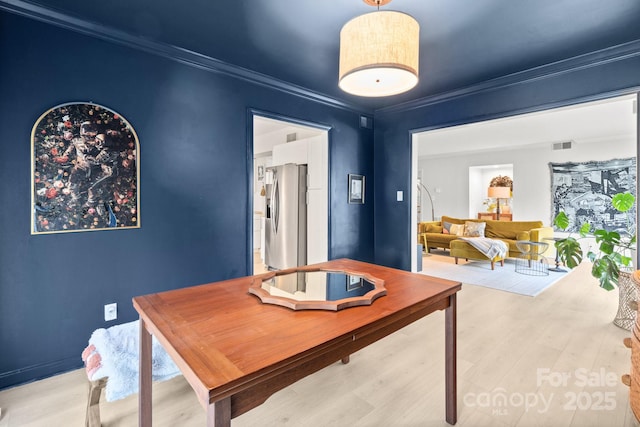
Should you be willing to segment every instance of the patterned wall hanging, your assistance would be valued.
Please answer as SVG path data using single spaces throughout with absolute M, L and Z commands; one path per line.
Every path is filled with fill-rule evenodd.
M 551 175 L 552 219 L 562 210 L 572 219 L 567 232 L 577 232 L 583 223 L 588 222 L 596 228 L 609 230 L 626 229 L 627 215 L 619 213 L 611 204 L 611 197 L 618 193 L 628 192 L 636 196 L 636 158 L 630 158 L 601 161 L 591 161 L 579 163 L 549 163 Z M 636 209 L 632 208 L 629 212 L 635 223 Z
M 68 103 L 54 107 L 43 114 L 35 123 L 31 137 L 32 163 L 32 234 L 140 228 L 139 191 L 139 141 L 134 129 L 121 115 L 105 107 L 91 103 Z

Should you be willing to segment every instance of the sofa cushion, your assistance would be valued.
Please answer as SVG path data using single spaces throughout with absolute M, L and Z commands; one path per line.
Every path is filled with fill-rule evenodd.
M 427 224 L 424 232 L 433 233 L 442 233 L 443 231 L 443 227 L 438 225 L 432 224 Z
M 453 240 L 457 239 L 459 237 L 451 234 L 435 233 L 426 233 L 427 245 L 429 247 L 438 247 L 449 248 L 449 243 Z
M 450 234 L 458 236 L 463 236 L 465 232 L 465 225 L 463 224 L 451 224 L 451 226 L 449 230 Z
M 464 236 L 469 237 L 485 237 L 485 232 L 486 222 L 479 222 L 465 221 L 465 229 Z
M 512 222 L 487 220 L 487 225 L 485 229 L 485 236 L 489 238 L 494 238 L 511 239 L 516 240 L 519 232 L 528 231 L 532 229 L 542 227 L 542 221 L 516 221 Z

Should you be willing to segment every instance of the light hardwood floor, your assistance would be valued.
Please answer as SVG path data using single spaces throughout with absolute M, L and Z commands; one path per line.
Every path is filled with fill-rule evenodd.
M 468 285 L 463 286 L 458 298 L 458 358 L 459 426 L 639 426 L 628 406 L 628 388 L 620 383 L 620 376 L 629 372 L 630 354 L 621 341 L 630 334 L 612 324 L 617 305 L 617 291 L 609 292 L 600 289 L 589 273 L 589 264 L 585 264 L 535 298 Z M 348 365 L 336 363 L 275 394 L 263 405 L 233 420 L 235 426 L 444 426 L 444 338 L 444 314 L 438 311 L 353 355 Z M 30 426 L 80 426 L 84 423 L 87 383 L 83 370 L 77 370 L 51 378 L 0 392 L 1 427 Z M 154 384 L 154 426 L 205 426 L 205 414 L 185 380 L 179 377 L 166 382 Z M 102 426 L 137 426 L 137 395 L 119 401 L 101 403 Z M 506 404 L 500 406 L 498 401 L 500 397 L 506 397 Z M 590 384 L 583 384 L 585 375 L 589 376 Z

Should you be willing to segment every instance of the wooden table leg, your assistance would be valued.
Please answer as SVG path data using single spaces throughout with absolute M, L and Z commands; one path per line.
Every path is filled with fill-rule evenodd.
M 152 336 L 148 331 L 143 320 L 140 318 L 140 331 L 139 386 L 139 427 L 152 427 Z
M 457 363 L 456 336 L 457 332 L 456 319 L 456 295 L 455 293 L 449 297 L 450 305 L 445 310 L 445 382 L 446 404 L 446 422 L 452 425 L 456 424 L 457 420 Z
M 232 398 L 228 397 L 219 401 L 209 404 L 207 411 L 207 427 L 230 427 L 231 423 L 231 399 Z

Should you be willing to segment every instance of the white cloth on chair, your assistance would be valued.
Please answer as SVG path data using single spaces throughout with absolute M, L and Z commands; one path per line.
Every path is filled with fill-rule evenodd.
M 139 371 L 139 348 L 140 324 L 138 320 L 132 322 L 116 325 L 106 329 L 102 328 L 94 331 L 89 340 L 89 345 L 93 345 L 101 360 L 98 368 L 94 371 L 89 379 L 94 381 L 108 376 L 105 393 L 107 401 L 117 400 L 139 391 L 138 375 Z M 161 345 L 157 341 L 153 336 L 152 341 L 152 377 L 154 381 L 161 381 L 170 379 L 178 375 L 180 371 Z

